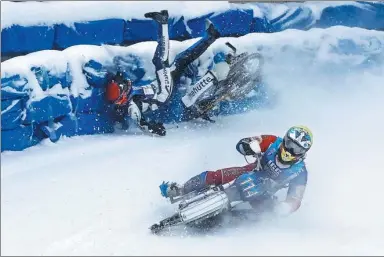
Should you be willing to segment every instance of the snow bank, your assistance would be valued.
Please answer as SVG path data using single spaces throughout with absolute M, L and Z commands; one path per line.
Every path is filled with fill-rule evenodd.
M 34 144 L 47 137 L 54 141 L 63 136 L 113 132 L 113 116 L 104 100 L 104 88 L 109 73 L 115 71 L 117 66 L 122 68 L 136 85 L 142 85 L 155 78 L 154 68 L 151 61 L 156 46 L 156 42 L 144 42 L 127 47 L 113 46 L 86 46 L 82 45 L 70 47 L 63 51 L 42 51 L 14 58 L 2 63 L 2 116 L 2 137 L 9 139 L 2 142 L 2 150 L 20 150 Z M 238 52 L 260 52 L 266 59 L 266 63 L 277 61 L 282 64 L 286 63 L 287 71 L 292 68 L 291 61 L 294 59 L 307 67 L 321 68 L 330 73 L 337 73 L 342 70 L 365 69 L 376 67 L 383 67 L 384 32 L 354 28 L 340 27 L 333 27 L 326 29 L 312 29 L 307 32 L 299 30 L 290 30 L 271 34 L 255 33 L 237 38 L 222 38 L 216 41 L 191 67 L 177 86 L 177 92 L 169 104 L 154 115 L 165 122 L 181 120 L 180 99 L 188 85 L 211 68 L 214 55 L 228 50 L 224 43 L 228 41 L 238 48 Z M 265 84 L 255 85 L 256 93 L 236 103 L 223 103 L 218 114 L 233 113 L 272 104 L 273 100 L 270 95 L 266 95 L 268 88 Z M 180 52 L 192 45 L 198 38 L 181 42 L 171 41 L 171 61 Z
M 216 24 L 224 36 L 239 36 L 254 32 L 276 32 L 288 29 L 298 29 L 307 30 L 311 28 L 323 28 L 338 25 L 371 29 L 384 29 L 384 4 L 372 2 L 316 2 L 294 3 L 252 3 L 242 4 L 223 2 L 183 2 L 165 1 L 159 6 L 158 2 L 132 2 L 110 1 L 84 2 L 80 1 L 67 2 L 2 2 L 2 56 L 12 56 L 42 50 L 61 49 L 80 44 L 100 45 L 105 44 L 124 45 L 156 39 L 156 24 L 152 21 L 144 18 L 144 12 L 168 9 L 171 17 L 169 24 L 171 40 L 183 40 L 202 36 L 204 19 L 209 18 Z

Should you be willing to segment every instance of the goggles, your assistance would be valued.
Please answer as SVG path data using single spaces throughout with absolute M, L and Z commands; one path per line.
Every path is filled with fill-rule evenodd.
M 307 150 L 298 143 L 290 138 L 289 137 L 285 137 L 283 141 L 283 145 L 286 150 L 290 153 L 296 156 L 304 155 L 305 154 Z

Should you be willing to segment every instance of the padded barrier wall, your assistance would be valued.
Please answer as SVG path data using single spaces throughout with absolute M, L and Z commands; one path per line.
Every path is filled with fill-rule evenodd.
M 8 150 L 22 150 L 28 147 L 35 145 L 43 139 L 48 138 L 54 142 L 62 136 L 87 135 L 101 133 L 110 133 L 114 131 L 113 120 L 113 113 L 104 99 L 104 92 L 108 74 L 106 68 L 98 62 L 91 60 L 84 65 L 82 71 L 86 78 L 90 97 L 85 97 L 81 95 L 74 97 L 71 93 L 72 78 L 69 69 L 65 73 L 53 75 L 43 67 L 35 67 L 31 68 L 42 90 L 46 96 L 41 99 L 34 99 L 26 77 L 18 74 L 1 78 L 1 151 Z M 210 18 L 217 26 L 223 36 L 239 36 L 254 32 L 275 32 L 292 28 L 305 30 L 315 27 L 323 28 L 338 25 L 362 27 L 368 29 L 384 29 L 384 3 L 365 3 L 366 8 L 360 8 L 350 5 L 328 7 L 324 9 L 319 20 L 313 21 L 311 10 L 303 7 L 297 8 L 293 11 L 287 11 L 271 21 L 265 17 L 253 17 L 253 11 L 245 9 L 229 10 L 219 14 L 213 13 L 187 20 L 183 18 L 170 18 L 170 38 L 176 40 L 183 40 L 202 36 L 205 18 Z M 2 55 L 23 54 L 48 49 L 64 49 L 70 46 L 81 44 L 95 45 L 108 44 L 129 44 L 156 39 L 156 24 L 149 20 L 136 20 L 109 19 L 84 23 L 75 23 L 74 28 L 59 24 L 52 26 L 36 26 L 26 27 L 15 25 L 1 31 Z M 258 95 L 243 100 L 235 106 L 225 101 L 220 108 L 220 114 L 229 114 L 244 111 L 244 106 L 253 107 L 259 104 L 263 94 L 263 89 Z M 181 92 L 177 91 L 169 105 L 162 107 L 172 110 L 167 116 L 161 115 L 161 110 L 152 117 L 168 122 L 180 120 L 181 109 L 180 104 Z M 140 82 L 145 72 L 142 68 L 137 67 L 132 72 L 136 83 Z M 185 74 L 193 80 L 197 73 Z
M 178 18 L 171 17 L 169 22 L 170 30 L 170 38 L 174 40 L 182 40 L 199 37 L 203 34 L 204 19 L 209 18 L 217 25 L 223 36 L 240 36 L 252 32 L 276 32 L 288 29 L 297 29 L 306 30 L 312 28 L 324 28 L 339 25 L 380 30 L 384 30 L 384 3 L 376 2 L 360 2 L 362 6 L 349 5 L 331 6 L 324 8 L 319 18 L 316 21 L 312 10 L 306 6 L 290 7 L 278 17 L 270 19 L 264 13 L 262 17 L 254 17 L 253 9 L 232 9 L 219 13 L 211 13 L 186 20 L 182 16 Z M 153 21 L 145 18 L 141 19 L 124 20 L 116 18 L 112 19 L 89 21 L 81 23 L 75 22 L 71 28 L 63 24 L 57 24 L 53 26 L 26 26 L 15 25 L 1 30 L 1 41 L 2 45 L 1 56 L 9 56 L 28 53 L 43 50 L 61 50 L 73 45 L 84 44 L 92 45 L 111 44 L 128 45 L 134 43 L 156 39 L 156 26 Z

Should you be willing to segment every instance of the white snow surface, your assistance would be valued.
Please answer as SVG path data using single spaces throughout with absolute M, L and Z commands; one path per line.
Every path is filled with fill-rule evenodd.
M 166 137 L 160 138 L 132 132 L 65 138 L 54 144 L 48 141 L 20 152 L 2 152 L 1 157 L 1 255 L 334 255 L 384 255 L 384 220 L 382 155 L 383 151 L 384 65 L 351 70 L 347 63 L 358 63 L 366 53 L 382 54 L 383 49 L 372 44 L 362 44 L 364 51 L 360 55 L 332 53 L 329 49 L 338 37 L 354 37 L 357 41 L 367 36 L 382 38 L 384 33 L 359 29 L 333 28 L 328 30 L 295 31 L 291 30 L 280 33 L 249 35 L 235 40 L 264 45 L 267 56 L 264 73 L 266 82 L 277 94 L 277 101 L 274 106 L 238 115 L 218 118 L 215 124 L 189 122 L 180 124 L 179 128 L 170 127 Z M 314 144 L 307 158 L 309 174 L 308 186 L 301 208 L 293 215 L 278 220 L 244 224 L 236 228 L 223 228 L 213 233 L 193 234 L 180 231 L 164 237 L 150 234 L 148 226 L 173 213 L 175 207 L 161 197 L 158 186 L 164 180 L 182 182 L 203 171 L 246 164 L 242 156 L 236 152 L 235 145 L 240 138 L 265 133 L 283 135 L 288 126 L 304 123 L 314 131 Z M 330 63 L 337 66 L 337 73 L 326 69 Z M 141 45 L 131 46 L 139 49 Z

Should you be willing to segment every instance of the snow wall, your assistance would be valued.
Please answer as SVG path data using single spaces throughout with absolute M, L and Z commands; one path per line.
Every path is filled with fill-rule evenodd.
M 155 78 L 151 61 L 156 45 L 156 23 L 142 18 L 145 11 L 156 11 L 150 7 L 151 2 L 94 2 L 90 8 L 88 2 L 57 2 L 17 3 L 7 2 L 2 4 L 2 56 L 30 53 L 2 62 L 1 81 L 1 150 L 21 150 L 34 145 L 46 138 L 56 142 L 61 136 L 70 136 L 114 132 L 113 113 L 104 99 L 104 92 L 108 74 L 118 66 L 124 69 L 135 85 L 142 85 Z M 369 30 L 380 30 L 384 28 L 384 4 L 372 2 L 320 2 L 277 4 L 231 4 L 227 2 L 207 2 L 202 7 L 192 6 L 203 2 L 164 2 L 164 8 L 170 11 L 171 60 L 180 52 L 190 46 L 202 36 L 204 19 L 209 18 L 215 23 L 224 37 L 218 40 L 197 60 L 190 67 L 176 86 L 176 92 L 168 105 L 151 114 L 153 118 L 165 122 L 180 121 L 182 109 L 180 99 L 186 88 L 212 67 L 214 55 L 228 51 L 224 43 L 228 41 L 237 47 L 239 51 L 260 52 L 265 56 L 267 61 L 277 55 L 287 60 L 304 55 L 308 63 L 319 62 L 331 72 L 336 72 L 340 66 L 351 69 L 372 67 L 383 61 L 384 38 L 382 32 Z M 272 105 L 274 97 L 268 90 L 268 84 L 255 85 L 255 90 L 245 98 L 236 102 L 223 102 L 215 114 L 229 114 Z M 74 9 L 82 10 L 72 14 Z M 32 14 L 22 16 L 26 12 Z M 360 27 L 352 29 L 347 27 Z

